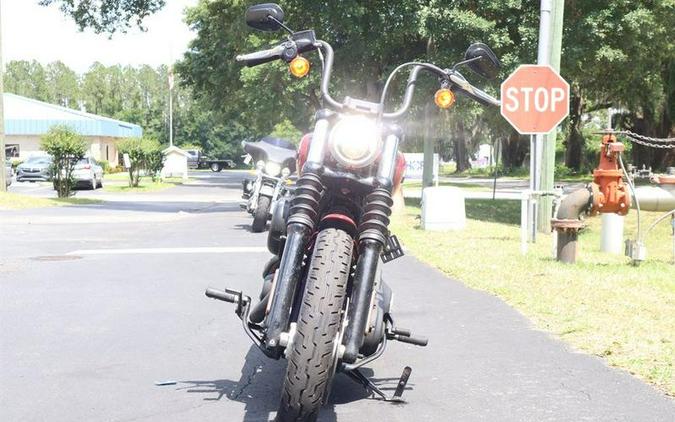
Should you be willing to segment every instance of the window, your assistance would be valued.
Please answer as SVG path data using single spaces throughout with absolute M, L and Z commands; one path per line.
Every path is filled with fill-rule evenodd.
M 7 158 L 18 158 L 20 153 L 20 148 L 18 144 L 6 144 L 5 147 L 5 153 Z

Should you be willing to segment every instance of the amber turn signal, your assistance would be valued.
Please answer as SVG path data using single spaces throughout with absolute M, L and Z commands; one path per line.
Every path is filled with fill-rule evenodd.
M 455 100 L 455 94 L 450 90 L 446 88 L 442 88 L 435 92 L 434 98 L 435 104 L 439 107 L 443 109 L 448 109 L 454 104 Z
M 300 56 L 296 56 L 290 63 L 289 67 L 290 71 L 294 76 L 299 78 L 303 77 L 307 75 L 310 69 L 310 65 L 309 61 L 305 58 Z

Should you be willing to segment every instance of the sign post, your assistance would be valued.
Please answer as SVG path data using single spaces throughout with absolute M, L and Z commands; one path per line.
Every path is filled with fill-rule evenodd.
M 531 199 L 536 198 L 541 192 L 539 181 L 544 134 L 548 133 L 552 130 L 569 114 L 569 84 L 551 67 L 547 65 L 521 65 L 501 84 L 501 114 L 519 133 L 533 135 L 530 152 L 530 197 L 527 222 L 530 241 L 534 241 L 536 237 L 536 221 L 537 209 L 536 202 Z

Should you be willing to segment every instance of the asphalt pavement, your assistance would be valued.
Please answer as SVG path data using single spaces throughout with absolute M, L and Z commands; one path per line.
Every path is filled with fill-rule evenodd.
M 205 286 L 238 288 L 256 297 L 260 287 L 260 272 L 269 255 L 265 250 L 266 235 L 249 232 L 250 218 L 237 207 L 242 172 L 196 173 L 198 183 L 140 196 L 128 196 L 94 205 L 0 212 L 0 421 L 268 421 L 274 419 L 285 361 L 270 361 L 252 346 L 230 306 L 203 297 Z M 364 370 L 382 388 L 392 392 L 404 366 L 409 365 L 413 370 L 402 404 L 386 403 L 369 397 L 365 390 L 339 374 L 329 402 L 323 409 L 320 421 L 674 421 L 675 401 L 625 372 L 608 366 L 599 358 L 576 352 L 546 333 L 533 328 L 528 320 L 494 296 L 468 288 L 407 255 L 384 266 L 385 276 L 395 292 L 394 309 L 397 323 L 431 339 L 427 348 L 391 342 L 385 355 Z

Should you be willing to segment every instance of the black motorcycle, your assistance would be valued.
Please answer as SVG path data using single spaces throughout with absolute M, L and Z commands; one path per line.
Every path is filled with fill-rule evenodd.
M 256 170 L 256 178 L 252 180 L 242 180 L 243 190 L 242 198 L 246 200 L 241 206 L 254 217 L 251 227 L 252 232 L 260 232 L 264 231 L 279 199 L 287 193 L 287 184 L 289 176 L 295 171 L 296 163 L 296 149 L 294 145 L 286 140 L 269 136 L 257 142 L 243 142 L 244 149 L 250 159 L 255 162 Z
M 496 77 L 500 64 L 490 47 L 479 43 L 470 46 L 463 61 L 448 70 L 425 62 L 405 63 L 395 69 L 386 81 L 380 102 L 376 103 L 347 97 L 341 102 L 334 99 L 328 91 L 334 55 L 331 45 L 316 38 L 312 30 L 293 32 L 283 22 L 283 10 L 275 4 L 262 4 L 248 8 L 246 15 L 247 24 L 259 30 L 272 31 L 282 28 L 290 34 L 281 44 L 270 49 L 236 57 L 239 62 L 252 66 L 280 59 L 290 63 L 291 73 L 299 77 L 307 73 L 308 63 L 300 54 L 318 50 L 323 63 L 321 90 L 324 108 L 317 113 L 313 134 L 304 137 L 299 148 L 298 167 L 301 171 L 293 198 L 281 200 L 273 215 L 268 236 L 268 247 L 274 255 L 263 270 L 264 284 L 257 303 L 240 291 L 207 289 L 206 296 L 235 304 L 245 331 L 262 352 L 272 359 L 286 358 L 288 362 L 276 421 L 314 421 L 328 396 L 333 378 L 337 371 L 343 372 L 385 400 L 399 401 L 411 372 L 410 366 L 405 368 L 393 396 L 389 398 L 358 369 L 380 357 L 391 339 L 425 347 L 428 341 L 396 325 L 391 312 L 392 291 L 382 279 L 382 264 L 403 255 L 400 245 L 388 229 L 393 190 L 401 182 L 405 161 L 397 149 L 403 133 L 396 123 L 409 109 L 418 75 L 422 70 L 432 73 L 441 82 L 434 101 L 441 107 L 451 106 L 457 92 L 486 105 L 497 106 L 499 101 L 470 84 L 456 69 L 463 64 L 484 77 Z M 411 68 L 401 107 L 393 112 L 385 112 L 384 105 L 392 78 L 404 68 Z

